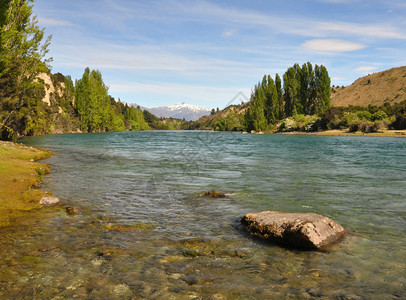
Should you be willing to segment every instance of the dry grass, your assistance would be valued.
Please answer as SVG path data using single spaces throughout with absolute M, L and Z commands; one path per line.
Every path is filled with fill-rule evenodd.
M 354 132 L 350 132 L 347 130 L 326 130 L 328 131 L 318 132 L 314 134 L 319 135 L 340 136 L 372 136 L 393 137 L 406 137 L 406 130 L 383 130 L 378 132 L 370 133 L 365 133 L 360 131 Z
M 45 192 L 38 189 L 44 174 L 49 173 L 49 166 L 34 161 L 46 158 L 52 154 L 49 151 L 41 150 L 35 148 L 8 142 L 0 142 L 0 226 L 10 225 L 14 218 L 18 217 L 21 212 L 40 208 L 39 201 Z
M 379 106 L 388 103 L 392 104 L 401 102 L 406 99 L 406 66 L 403 66 L 372 74 L 358 79 L 351 85 L 345 88 L 339 87 L 332 88 L 331 99 L 332 105 L 336 107 L 341 106 L 345 107 L 350 105 L 355 106 L 363 106 L 374 105 Z

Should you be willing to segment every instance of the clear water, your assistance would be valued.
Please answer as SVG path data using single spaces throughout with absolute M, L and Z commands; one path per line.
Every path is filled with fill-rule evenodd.
M 99 134 L 54 135 L 25 139 L 24 143 L 50 149 L 59 153 L 45 162 L 52 164 L 52 174 L 47 176 L 43 187 L 62 199 L 65 206 L 77 206 L 81 212 L 74 216 L 67 215 L 62 208 L 44 209 L 21 220 L 12 228 L 0 229 L 0 299 L 63 299 L 67 298 L 110 299 L 277 299 L 285 298 L 392 299 L 406 298 L 406 139 L 394 138 L 273 135 L 244 135 L 236 133 L 195 132 L 161 132 L 130 132 Z M 241 229 L 239 221 L 244 214 L 264 210 L 276 210 L 290 212 L 315 212 L 329 217 L 355 233 L 325 252 L 300 252 L 254 240 Z M 212 199 L 197 197 L 200 192 L 213 189 L 227 193 L 227 199 Z

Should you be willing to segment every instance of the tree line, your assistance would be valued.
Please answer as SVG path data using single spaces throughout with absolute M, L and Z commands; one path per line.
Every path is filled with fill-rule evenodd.
M 86 68 L 81 79 L 73 81 L 70 76 L 65 76 L 59 73 L 55 74 L 50 73 L 52 59 L 46 57 L 52 36 L 44 37 L 44 29 L 39 27 L 35 16 L 32 15 L 34 0 L 0 0 L 0 139 L 14 139 L 18 136 L 43 134 L 57 132 L 67 132 L 80 130 L 86 132 L 118 131 L 125 130 L 147 130 L 151 128 L 168 129 L 183 126 L 183 124 L 173 122 L 165 123 L 139 108 L 129 106 L 119 100 L 117 101 L 108 94 L 108 87 L 104 82 L 100 71 Z M 44 73 L 50 77 L 56 90 L 63 92 L 52 92 L 49 103 L 43 103 L 46 83 L 39 75 Z
M 274 80 L 270 75 L 264 75 L 263 80 L 254 87 L 249 104 L 245 114 L 245 128 L 249 131 L 263 131 L 268 130 L 274 127 L 276 123 L 285 118 L 294 116 L 299 114 L 310 115 L 321 115 L 331 106 L 330 101 L 331 92 L 330 89 L 330 79 L 326 67 L 316 65 L 314 66 L 309 62 L 302 65 L 296 64 L 285 72 L 283 76 L 283 81 L 277 73 Z

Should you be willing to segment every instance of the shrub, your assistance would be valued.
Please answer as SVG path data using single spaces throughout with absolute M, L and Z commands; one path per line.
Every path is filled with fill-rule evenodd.
M 387 115 L 384 111 L 380 110 L 376 112 L 371 116 L 371 120 L 374 121 L 383 120 L 389 117 Z
M 359 119 L 364 120 L 371 121 L 372 117 L 372 114 L 368 111 L 362 110 L 357 113 L 358 118 L 361 118 Z

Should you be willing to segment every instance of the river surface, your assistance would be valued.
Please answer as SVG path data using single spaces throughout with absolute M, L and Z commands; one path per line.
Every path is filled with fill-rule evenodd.
M 0 229 L 0 299 L 285 299 L 406 299 L 406 138 L 302 136 L 288 135 L 250 135 L 197 131 L 149 131 L 96 134 L 51 135 L 24 139 L 23 143 L 49 149 L 58 153 L 44 162 L 52 164 L 52 173 L 46 176 L 43 188 L 50 191 L 63 201 L 60 207 L 43 209 L 20 220 L 13 227 Z M 340 243 L 325 251 L 301 252 L 252 239 L 241 227 L 239 221 L 245 213 L 272 210 L 291 212 L 313 212 L 328 216 L 353 232 Z M 213 199 L 198 196 L 206 190 L 217 190 L 227 194 L 227 198 Z M 70 216 L 63 209 L 67 206 L 77 207 L 80 213 Z

